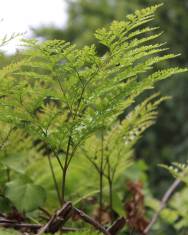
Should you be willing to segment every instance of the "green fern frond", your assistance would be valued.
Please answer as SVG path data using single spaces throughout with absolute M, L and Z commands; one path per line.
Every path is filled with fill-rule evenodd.
M 170 172 L 174 177 L 179 179 L 187 184 L 188 184 L 188 166 L 187 162 L 186 164 L 175 162 L 173 164 L 169 166 L 165 165 L 160 165 L 164 168 Z
M 89 153 L 89 159 L 97 168 L 103 157 L 104 163 L 102 169 L 105 177 L 111 170 L 110 177 L 114 177 L 117 168 L 119 173 L 130 164 L 130 158 L 133 153 L 133 147 L 147 128 L 153 124 L 157 116 L 157 107 L 166 97 L 158 99 L 158 95 L 151 96 L 133 109 L 133 104 L 142 93 L 155 87 L 155 83 L 176 74 L 186 72 L 187 69 L 174 67 L 158 70 L 158 63 L 163 63 L 177 57 L 178 55 L 166 52 L 167 48 L 155 41 L 161 34 L 157 29 L 146 25 L 154 19 L 155 12 L 161 5 L 157 5 L 136 12 L 128 16 L 126 21 L 114 22 L 108 27 L 97 30 L 95 35 L 99 42 L 106 46 L 107 51 L 103 56 L 99 56 L 96 51 L 95 45 L 87 46 L 80 49 L 68 42 L 60 40 L 51 40 L 41 43 L 36 40 L 22 40 L 25 48 L 22 59 L 0 70 L 1 85 L 0 90 L 0 120 L 24 132 L 33 139 L 43 142 L 51 151 L 50 156 L 59 168 L 58 175 L 58 184 L 65 176 L 72 160 L 83 153 Z M 120 124 L 118 118 L 125 112 L 129 113 Z M 60 172 L 64 177 L 59 177 Z M 64 187 L 61 194 L 64 195 Z M 65 185 L 64 181 L 61 185 Z

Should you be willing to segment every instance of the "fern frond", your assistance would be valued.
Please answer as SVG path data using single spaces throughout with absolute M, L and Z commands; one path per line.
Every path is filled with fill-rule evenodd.
M 150 27 L 146 25 L 154 19 L 155 12 L 160 5 L 156 5 L 136 12 L 128 16 L 126 21 L 114 22 L 108 27 L 98 30 L 95 35 L 99 42 L 106 46 L 107 51 L 102 57 L 98 55 L 94 45 L 84 47 L 80 49 L 68 42 L 60 40 L 51 40 L 41 43 L 36 40 L 23 40 L 23 44 L 26 48 L 20 61 L 11 64 L 0 70 L 1 85 L 0 90 L 0 120 L 26 133 L 34 139 L 44 142 L 51 151 L 51 155 L 55 160 L 60 172 L 64 175 L 64 180 L 71 161 L 76 154 L 89 153 L 88 159 L 97 167 L 102 157 L 104 161 L 102 168 L 105 175 L 110 174 L 106 179 L 113 178 L 118 167 L 117 175 L 130 164 L 130 158 L 133 153 L 133 147 L 147 128 L 153 124 L 157 116 L 157 107 L 166 97 L 158 99 L 158 95 L 151 96 L 133 109 L 132 105 L 136 102 L 138 96 L 147 90 L 153 88 L 157 82 L 188 70 L 176 67 L 158 70 L 158 63 L 163 63 L 179 55 L 165 53 L 167 49 L 164 45 L 154 42 L 161 34 L 155 31 L 159 29 Z M 128 110 L 132 110 L 120 124 L 117 118 Z M 101 135 L 103 147 L 101 147 Z M 62 195 L 65 193 L 63 188 Z
M 165 165 L 160 165 L 164 168 L 170 172 L 174 177 L 179 179 L 187 184 L 188 184 L 188 166 L 186 162 L 186 164 L 175 162 L 173 164 L 169 166 Z

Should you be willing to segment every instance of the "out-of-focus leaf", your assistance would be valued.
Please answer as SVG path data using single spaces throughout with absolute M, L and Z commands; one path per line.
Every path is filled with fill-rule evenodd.
M 10 210 L 10 201 L 6 198 L 0 196 L 0 210 L 3 214 L 4 213 Z
M 8 182 L 6 185 L 6 190 L 5 194 L 8 199 L 15 205 L 17 209 L 21 211 L 26 212 L 32 211 L 43 205 L 46 199 L 46 193 L 44 189 L 40 186 L 32 184 L 33 183 L 24 182 L 20 180 L 13 180 L 15 181 Z
M 125 211 L 124 211 L 122 202 L 120 198 L 120 195 L 116 193 L 114 193 L 113 196 L 113 208 L 118 214 L 123 216 L 124 214 L 125 216 Z
M 0 227 L 0 235 L 20 235 L 20 233 L 14 230 L 5 229 L 1 229 Z
M 174 209 L 166 208 L 165 209 L 164 208 L 160 214 L 161 218 L 162 218 L 167 222 L 171 224 L 175 222 L 178 217 L 178 214 Z M 153 214 L 154 213 L 159 210 L 160 206 L 160 201 L 157 200 L 153 198 L 149 197 L 147 197 L 145 201 L 146 206 L 147 206 L 153 209 L 154 210 Z

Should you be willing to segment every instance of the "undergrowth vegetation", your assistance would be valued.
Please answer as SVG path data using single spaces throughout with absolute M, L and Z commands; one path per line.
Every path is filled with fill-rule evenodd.
M 70 231 L 77 229 L 82 231 L 83 227 L 87 228 L 80 219 L 94 226 L 96 230 L 106 234 L 116 234 L 125 228 L 125 233 L 132 230 L 143 235 L 149 223 L 145 218 L 144 203 L 141 185 L 127 182 L 127 186 L 134 196 L 138 194 L 141 212 L 137 213 L 131 203 L 136 203 L 134 197 L 124 205 L 125 172 L 134 164 L 134 146 L 141 137 L 146 129 L 153 125 L 157 117 L 157 110 L 160 103 L 170 97 L 162 97 L 157 93 L 145 92 L 154 88 L 156 82 L 166 79 L 175 74 L 185 72 L 185 68 L 171 67 L 158 70 L 158 63 L 163 63 L 179 55 L 168 53 L 164 43 L 160 44 L 155 41 L 161 34 L 156 27 L 147 26 L 153 20 L 155 11 L 160 6 L 153 6 L 128 15 L 126 21 L 114 21 L 110 26 L 97 30 L 95 37 L 108 51 L 102 56 L 98 56 L 95 45 L 87 46 L 81 49 L 65 41 L 55 40 L 40 42 L 34 39 L 21 41 L 26 48 L 23 52 L 21 59 L 2 68 L 0 72 L 1 85 L 0 90 L 0 118 L 1 124 L 0 141 L 0 218 L 4 227 L 12 227 L 19 231 L 40 234 L 44 232 L 55 233 L 66 228 L 62 227 L 66 221 Z M 82 232 L 77 231 L 72 234 L 93 234 L 90 232 Z M 119 217 L 120 224 L 110 225 Z M 146 98 L 138 99 L 144 93 Z M 64 218 L 59 220 L 59 216 Z

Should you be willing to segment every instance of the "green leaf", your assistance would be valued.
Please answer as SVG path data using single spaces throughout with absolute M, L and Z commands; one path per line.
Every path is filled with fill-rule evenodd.
M 6 229 L 0 229 L 0 235 L 19 235 L 20 233 L 14 230 Z
M 0 196 L 0 211 L 3 213 L 5 213 L 9 211 L 11 207 L 10 205 L 10 201 L 6 198 Z
M 23 212 L 27 212 L 32 211 L 43 205 L 46 199 L 46 193 L 44 189 L 41 186 L 35 185 L 31 183 L 25 182 L 21 180 L 15 180 L 10 182 L 9 181 L 6 185 L 6 188 L 5 195 L 15 206 L 17 209 Z
M 125 215 L 125 210 L 123 208 L 123 204 L 121 198 L 120 200 L 120 195 L 118 193 L 114 193 L 113 196 L 113 208 L 118 214 L 122 216 Z
M 15 171 L 21 174 L 24 174 L 25 172 L 25 170 L 23 164 L 21 164 L 21 161 L 24 162 L 23 160 L 25 156 L 21 156 L 18 154 L 14 154 L 10 156 L 3 159 L 2 160 L 2 164 L 10 169 Z

